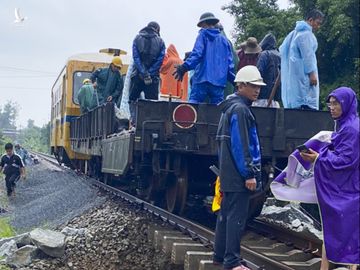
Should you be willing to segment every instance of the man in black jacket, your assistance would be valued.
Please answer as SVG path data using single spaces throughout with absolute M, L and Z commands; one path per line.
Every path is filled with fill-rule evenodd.
M 150 22 L 146 27 L 141 30 L 134 40 L 132 49 L 134 64 L 134 71 L 131 76 L 131 84 L 129 96 L 130 110 L 132 120 L 134 123 L 135 113 L 135 107 L 134 103 L 140 96 L 143 91 L 146 99 L 158 100 L 159 90 L 159 71 L 165 55 L 165 44 L 160 35 L 160 27 L 158 23 L 154 22 Z
M 15 195 L 15 191 L 16 181 L 21 177 L 25 178 L 25 169 L 24 164 L 21 158 L 18 154 L 14 153 L 13 145 L 11 143 L 7 143 L 5 146 L 6 154 L 5 154 L 1 157 L 0 164 L 0 172 L 4 171 L 7 190 L 7 194 L 8 196 Z
M 251 191 L 255 190 L 260 179 L 261 163 L 260 145 L 257 133 L 255 118 L 250 109 L 252 102 L 256 100 L 259 95 L 261 86 L 265 85 L 259 72 L 255 66 L 244 66 L 237 74 L 235 80 L 237 84 L 237 92 L 229 97 L 219 105 L 222 106 L 222 114 L 217 133 L 217 138 L 219 146 L 220 189 L 223 194 L 221 205 L 217 220 L 214 252 L 214 263 L 223 264 L 224 269 L 241 270 L 247 268 L 241 264 L 240 249 L 240 243 L 247 219 L 248 210 Z
M 253 106 L 266 107 L 273 88 L 280 72 L 280 68 L 281 60 L 279 51 L 276 48 L 276 40 L 274 34 L 268 33 L 263 39 L 260 43 L 262 50 L 259 56 L 257 63 L 257 67 L 263 79 L 267 86 L 262 86 L 258 100 L 253 103 Z M 281 99 L 281 92 L 282 91 L 278 90 L 275 95 L 270 107 L 280 108 L 279 102 Z

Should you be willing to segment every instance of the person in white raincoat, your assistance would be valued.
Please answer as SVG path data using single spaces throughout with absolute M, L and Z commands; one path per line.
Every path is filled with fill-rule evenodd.
M 306 21 L 297 21 L 295 29 L 291 32 L 287 36 L 280 47 L 281 61 L 281 79 L 282 99 L 284 108 L 297 108 L 319 110 L 319 85 L 316 52 L 318 45 L 317 40 L 313 32 L 319 29 L 325 15 L 320 10 L 311 10 L 306 17 Z

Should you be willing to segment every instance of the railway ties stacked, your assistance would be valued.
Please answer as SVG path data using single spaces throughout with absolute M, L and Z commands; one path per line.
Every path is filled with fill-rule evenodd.
M 313 253 L 306 252 L 295 248 L 290 244 L 280 242 L 274 237 L 266 237 L 254 232 L 248 232 L 244 237 L 242 241 L 242 253 L 245 258 L 253 259 L 255 262 L 263 265 L 265 269 L 269 270 L 274 269 L 278 269 L 315 270 L 319 269 L 321 260 L 319 257 L 314 257 Z
M 246 260 L 247 264 L 251 269 L 283 270 L 290 270 L 294 269 L 299 270 L 308 269 L 306 270 L 319 269 L 321 259 L 311 254 L 298 249 L 294 249 L 293 247 L 253 232 L 248 232 L 243 238 L 241 250 L 243 258 Z M 153 242 L 154 247 L 158 250 L 162 250 L 165 255 L 169 258 L 175 269 L 196 270 L 216 270 L 223 268 L 217 265 L 213 265 L 212 259 L 213 255 L 212 248 L 197 241 L 195 241 L 190 237 L 178 231 L 155 227 L 149 235 L 149 240 Z

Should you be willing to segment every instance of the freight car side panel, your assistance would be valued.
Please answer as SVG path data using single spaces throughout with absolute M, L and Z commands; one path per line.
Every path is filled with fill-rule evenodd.
M 102 140 L 106 139 L 108 135 L 115 133 L 116 129 L 116 122 L 114 109 L 114 105 L 111 103 L 106 103 L 83 115 L 79 117 L 75 118 L 71 121 L 71 128 L 69 136 L 71 145 L 71 149 L 76 153 L 80 154 L 84 154 L 96 156 L 102 156 L 101 148 Z
M 191 118 L 193 115 L 176 118 L 174 112 L 184 103 L 175 102 L 139 100 L 137 108 L 137 118 L 135 144 L 135 150 L 142 151 L 148 153 L 155 150 L 162 151 L 172 151 L 202 155 L 217 156 L 216 133 L 218 124 L 221 114 L 220 107 L 212 104 L 188 104 L 196 113 L 195 119 Z M 328 112 L 286 109 L 262 108 L 255 107 L 251 108 L 256 118 L 263 158 L 285 158 L 294 150 L 297 145 L 301 144 L 317 133 L 322 130 L 332 130 L 334 124 Z
M 133 157 L 133 150 L 134 134 L 128 133 L 107 139 L 102 141 L 102 167 L 101 171 L 104 173 L 110 173 L 116 175 L 121 175 L 121 176 L 125 175 L 129 167 L 132 163 Z

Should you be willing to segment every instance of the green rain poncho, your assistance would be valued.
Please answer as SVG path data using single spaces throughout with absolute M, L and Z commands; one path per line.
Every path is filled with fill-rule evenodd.
M 85 83 L 80 89 L 78 93 L 78 99 L 80 107 L 80 109 L 82 114 L 87 112 L 93 108 L 95 104 L 94 101 L 94 88 L 92 84 L 90 83 Z

